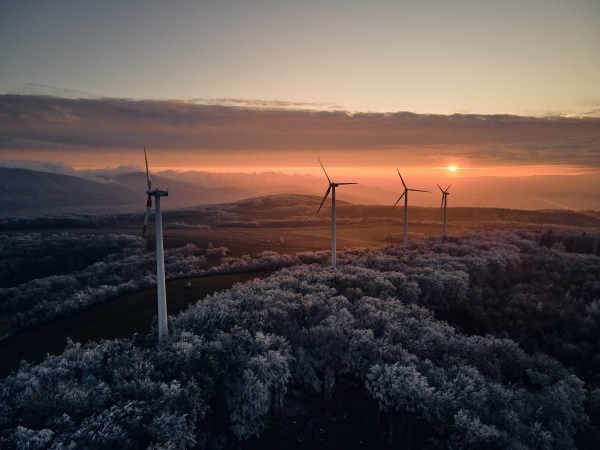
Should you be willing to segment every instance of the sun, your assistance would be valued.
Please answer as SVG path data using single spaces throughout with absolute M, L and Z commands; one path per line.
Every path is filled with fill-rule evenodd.
M 452 172 L 455 172 L 457 169 L 457 167 L 455 166 L 451 166 L 447 168 Z

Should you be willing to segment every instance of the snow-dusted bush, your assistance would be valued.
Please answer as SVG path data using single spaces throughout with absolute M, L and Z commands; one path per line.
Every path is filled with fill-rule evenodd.
M 404 237 L 403 233 L 391 233 L 393 234 L 388 234 L 384 239 L 384 241 L 398 243 L 403 242 Z M 423 233 L 407 232 L 407 240 L 421 239 L 426 237 Z
M 205 272 L 209 275 L 235 273 L 239 273 L 263 271 L 277 270 L 286 267 L 291 267 L 296 265 L 318 263 L 322 264 L 326 262 L 330 259 L 331 251 L 309 252 L 305 252 L 293 254 L 280 254 L 270 251 L 264 251 L 258 254 L 256 258 L 252 258 L 248 255 L 245 255 L 241 258 L 223 258 L 220 265 L 212 267 Z
M 223 227 L 244 228 L 258 228 L 259 226 L 258 222 L 254 221 L 233 220 L 235 221 L 223 221 L 218 223 L 218 225 Z
M 209 243 L 206 250 L 205 249 L 204 256 L 208 259 L 219 259 L 227 257 L 230 253 L 231 253 L 229 249 L 225 247 L 214 247 L 211 242 Z
M 163 226 L 164 229 L 197 229 L 210 230 L 210 227 L 206 225 L 198 224 L 188 224 L 184 222 L 170 222 L 172 223 L 168 223 Z

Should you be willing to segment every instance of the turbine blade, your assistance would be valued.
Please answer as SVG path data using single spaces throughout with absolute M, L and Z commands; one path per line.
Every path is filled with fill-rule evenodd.
M 443 194 L 444 192 L 442 189 L 439 185 L 438 183 L 437 185 L 438 187 Z
M 408 189 L 406 190 L 411 191 L 421 192 L 432 193 L 429 191 L 420 190 L 412 189 Z
M 337 183 L 337 185 L 355 185 L 360 183 Z
M 405 192 L 404 192 L 397 201 L 392 208 L 393 209 L 404 196 L 407 193 Z
M 145 158 L 146 166 L 147 176 L 148 190 L 152 189 L 151 188 L 151 181 L 150 179 L 148 165 L 146 152 L 144 147 Z
M 328 180 L 331 185 L 331 182 L 327 174 L 321 161 L 319 157 L 318 158 L 320 163 Z
M 317 214 L 318 214 L 323 205 L 331 190 L 331 186 L 330 186 L 327 191 L 319 208 L 317 212 Z
M 143 231 L 142 238 L 144 238 L 147 225 L 149 218 L 150 213 L 152 204 L 151 196 L 148 196 L 148 200 L 146 206 L 146 211 L 145 215 Z
M 445 193 L 447 193 L 448 189 L 452 186 L 450 184 L 448 187 L 444 192 Z
M 397 169 L 398 173 L 401 179 L 402 183 L 406 190 L 406 186 L 402 178 L 398 168 Z

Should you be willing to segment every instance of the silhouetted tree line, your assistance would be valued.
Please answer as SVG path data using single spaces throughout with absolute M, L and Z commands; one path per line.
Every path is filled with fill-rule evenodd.
M 210 227 L 206 225 L 198 224 L 188 224 L 184 222 L 170 222 L 172 223 L 167 223 L 162 227 L 165 229 L 199 229 L 210 230 Z
M 321 215 L 316 217 L 316 209 L 321 199 L 315 196 L 283 194 L 242 200 L 235 203 L 209 205 L 163 210 L 163 218 L 166 224 L 170 221 L 193 220 L 209 226 L 242 227 L 296 227 L 322 225 L 327 224 L 331 213 L 330 206 L 324 205 Z M 542 224 L 550 224 L 560 227 L 572 226 L 600 228 L 600 218 L 571 211 L 559 210 L 543 210 L 529 211 L 493 208 L 472 208 L 454 207 L 449 209 L 449 225 L 468 227 L 476 229 L 487 228 L 538 228 Z M 0 231 L 45 228 L 97 228 L 101 226 L 111 226 L 120 223 L 143 222 L 145 211 L 138 211 L 131 213 L 96 215 L 84 214 L 64 214 L 25 218 L 9 217 L 0 219 Z M 354 205 L 339 200 L 336 206 L 337 219 L 342 223 L 375 223 L 383 221 L 401 223 L 402 207 L 392 210 L 389 206 L 377 205 Z M 414 206 L 411 210 L 411 224 L 439 225 L 443 223 L 442 212 L 437 208 L 424 208 Z
M 71 344 L 61 356 L 50 356 L 38 366 L 21 365 L 19 372 L 0 383 L 3 398 L 0 410 L 1 444 L 4 448 L 225 448 L 259 433 L 269 426 L 272 413 L 285 406 L 284 397 L 289 386 L 327 395 L 343 377 L 353 377 L 387 413 L 394 447 L 399 433 L 410 434 L 415 418 L 428 423 L 431 431 L 428 449 L 534 448 L 557 449 L 573 448 L 575 431 L 588 424 L 583 408 L 586 392 L 583 383 L 553 358 L 539 354 L 529 355 L 510 339 L 460 335 L 450 325 L 436 320 L 431 312 L 410 302 L 419 300 L 419 285 L 404 274 L 351 265 L 349 261 L 394 258 L 393 252 L 359 252 L 346 258 L 348 263 L 335 270 L 318 264 L 302 265 L 277 272 L 269 278 L 234 286 L 230 291 L 210 296 L 169 320 L 169 343 L 158 347 L 155 334 L 86 345 Z M 464 295 L 460 289 L 453 296 Z
M 127 223 L 136 222 L 143 223 L 145 214 L 144 210 L 132 213 L 90 215 L 86 214 L 63 214 L 24 218 L 20 217 L 10 217 L 0 218 L 0 231 L 23 230 L 45 228 L 98 228 L 102 226 L 113 226 L 119 223 Z M 239 219 L 240 216 L 230 211 L 235 209 L 235 205 L 209 205 L 200 207 L 169 210 L 162 211 L 164 220 L 189 219 L 196 219 L 203 220 L 207 225 L 216 224 L 223 221 Z M 151 211 L 152 220 L 154 220 L 154 211 Z
M 505 222 L 506 226 L 517 224 L 528 224 L 532 225 L 551 224 L 561 226 L 600 227 L 600 214 L 590 210 L 591 216 L 568 210 L 537 210 L 533 211 L 498 208 L 452 207 L 449 210 L 449 220 L 463 225 Z M 315 216 L 316 207 L 322 199 L 315 196 L 308 196 L 285 194 L 244 200 L 234 203 L 236 209 L 232 210 L 246 219 L 260 215 L 268 214 L 274 218 L 286 219 L 291 216 Z M 388 205 L 356 205 L 337 200 L 336 213 L 339 218 L 352 218 L 356 219 L 375 218 L 397 219 L 401 217 L 402 206 L 393 210 Z M 411 207 L 411 220 L 415 220 L 436 223 L 443 221 L 442 213 L 439 208 L 416 207 Z M 330 206 L 324 205 L 324 215 L 330 215 Z
M 19 230 L 46 228 L 97 228 L 101 226 L 108 226 L 116 224 L 117 220 L 116 215 L 99 215 L 77 214 L 60 214 L 58 215 L 50 215 L 24 218 L 20 217 L 8 217 L 0 218 L 0 231 Z
M 101 260 L 110 254 L 129 248 L 143 249 L 146 245 L 141 238 L 128 235 L 75 235 L 67 233 L 60 233 L 51 235 L 29 234 L 21 234 L 10 236 L 0 235 L 0 288 L 12 287 L 35 279 L 57 274 L 64 274 L 82 269 Z
M 31 327 L 58 317 L 67 316 L 95 304 L 125 294 L 150 288 L 156 285 L 156 253 L 148 251 L 141 238 L 121 235 L 81 236 L 64 234 L 43 237 L 32 235 L 33 246 L 23 246 L 22 254 L 29 255 L 42 249 L 53 250 L 59 243 L 66 250 L 70 248 L 78 249 L 84 252 L 86 248 L 96 248 L 90 242 L 95 239 L 113 252 L 96 262 L 82 269 L 63 275 L 55 275 L 34 279 L 22 284 L 8 288 L 0 288 L 0 314 L 17 313 L 11 322 L 11 331 L 26 327 Z M 184 247 L 165 251 L 165 270 L 167 279 L 197 276 L 204 274 L 203 268 L 207 259 L 219 259 L 227 256 L 231 252 L 225 247 L 216 248 L 209 244 L 207 250 L 199 249 L 191 244 Z M 16 236 L 16 242 L 28 241 L 22 236 Z M 9 261 L 19 261 L 19 257 L 13 257 Z M 18 247 L 12 254 L 18 254 Z M 49 241 L 48 245 L 44 244 L 44 240 Z M 61 266 L 59 259 L 56 264 Z
M 567 230 L 561 230 L 555 231 L 550 229 L 541 235 L 540 242 L 541 245 L 549 248 L 553 248 L 566 251 L 570 253 L 579 253 L 590 254 L 600 256 L 600 233 L 590 233 Z
M 304 216 L 293 216 L 285 219 L 259 219 L 247 220 L 227 221 L 219 222 L 218 226 L 224 227 L 249 228 L 279 228 L 298 227 L 321 226 L 331 224 L 331 219 L 327 218 Z M 339 224 L 361 223 L 365 221 L 359 219 L 339 218 L 336 222 Z

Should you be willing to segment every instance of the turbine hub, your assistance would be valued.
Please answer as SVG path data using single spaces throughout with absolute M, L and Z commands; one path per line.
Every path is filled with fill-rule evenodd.
M 162 190 L 159 188 L 154 188 L 156 189 L 151 189 L 147 191 L 146 192 L 147 195 L 156 197 L 167 196 L 168 196 L 168 190 Z

